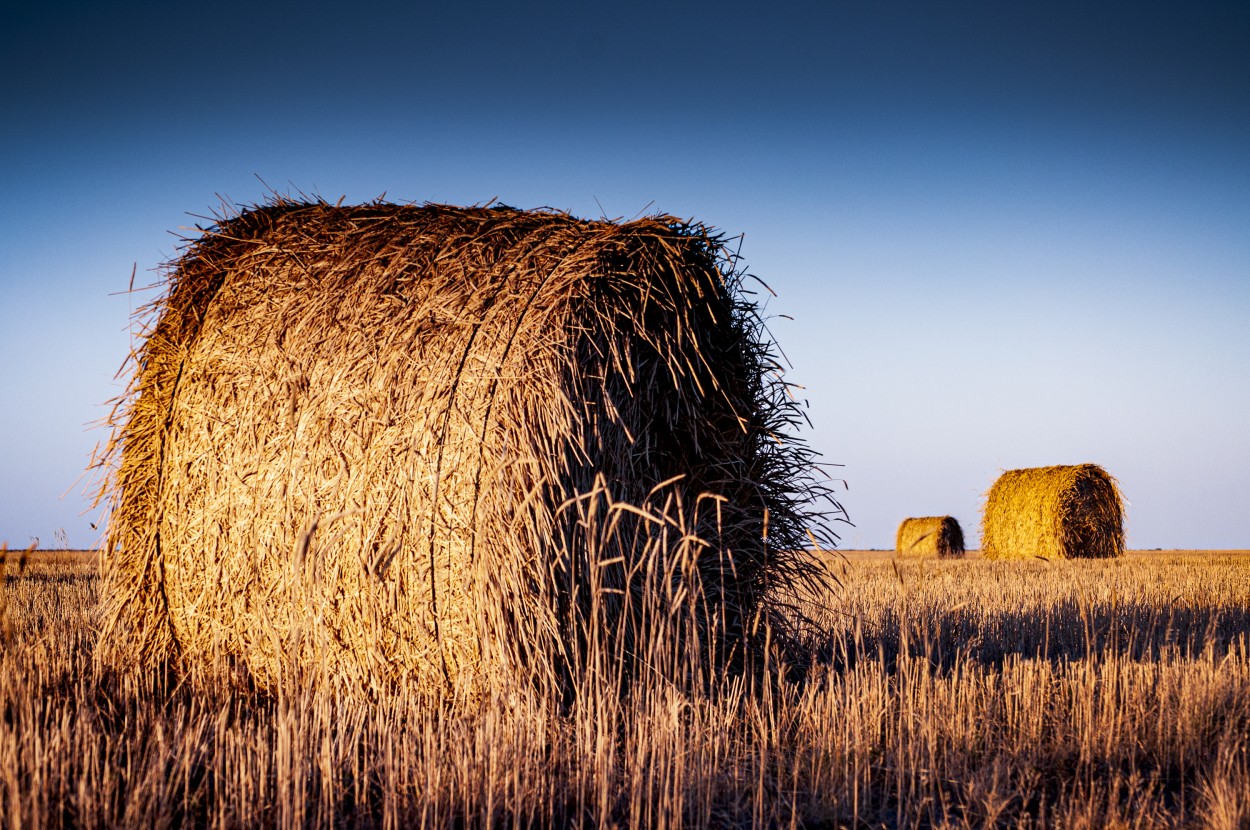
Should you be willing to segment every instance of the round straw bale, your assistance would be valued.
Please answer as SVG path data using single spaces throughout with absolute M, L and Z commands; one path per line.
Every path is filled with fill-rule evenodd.
M 310 666 L 367 688 L 398 682 L 451 688 L 510 670 L 556 681 L 574 671 L 588 650 L 639 651 L 644 605 L 664 606 L 654 619 L 700 614 L 703 654 L 732 652 L 767 613 L 770 584 L 813 575 L 797 552 L 806 544 L 812 499 L 828 495 L 809 473 L 813 452 L 788 433 L 802 415 L 779 378 L 772 344 L 721 239 L 703 226 L 660 215 L 626 223 L 580 220 L 560 212 L 377 203 L 350 207 L 282 200 L 220 219 L 167 267 L 167 291 L 144 311 L 151 323 L 135 354 L 132 385 L 114 412 L 106 575 L 106 636 L 140 658 L 202 669 L 239 664 L 263 687 Z
M 1083 464 L 1011 470 L 1002 473 L 987 493 L 982 522 L 982 551 L 990 559 L 1051 558 L 1108 558 L 1124 553 L 1123 502 L 1115 479 L 1097 464 Z
M 945 557 L 963 556 L 965 550 L 962 530 L 956 519 L 950 516 L 907 518 L 899 526 L 896 537 L 896 552 L 900 555 L 935 555 Z

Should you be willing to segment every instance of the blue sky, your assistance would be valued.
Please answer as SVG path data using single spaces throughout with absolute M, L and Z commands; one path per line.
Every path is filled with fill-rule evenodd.
M 1235 3 L 458 3 L 319 3 L 16 3 L 0 11 L 0 151 L 5 197 L 0 206 L 0 541 L 51 545 L 61 529 L 74 547 L 95 542 L 80 475 L 103 431 L 85 427 L 104 416 L 130 342 L 128 281 L 153 282 L 157 265 L 176 254 L 177 234 L 222 203 L 261 202 L 270 188 L 338 197 L 548 206 L 591 217 L 663 211 L 743 235 L 747 266 L 775 289 L 773 330 L 810 402 L 810 442 L 846 477 L 844 547 L 888 547 L 902 517 L 952 513 L 974 537 L 981 497 L 1001 469 L 1095 460 L 1117 476 L 1129 501 L 1128 538 L 1132 547 L 1250 547 L 1244 498 L 1250 486 L 1250 162 L 1250 7 Z

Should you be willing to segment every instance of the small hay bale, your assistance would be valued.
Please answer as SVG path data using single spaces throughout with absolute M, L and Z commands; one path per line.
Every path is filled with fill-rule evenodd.
M 741 655 L 762 618 L 783 619 L 767 602 L 770 586 L 816 577 L 799 553 L 818 517 L 809 510 L 829 492 L 811 475 L 813 451 L 787 435 L 803 416 L 786 391 L 763 322 L 741 289 L 736 260 L 708 228 L 661 215 L 630 222 L 585 221 L 554 211 L 378 204 L 347 207 L 281 200 L 220 219 L 167 267 L 167 291 L 147 308 L 148 329 L 135 355 L 131 387 L 115 409 L 106 496 L 111 506 L 105 570 L 106 642 L 145 664 L 174 660 L 193 674 L 240 666 L 262 687 L 311 668 L 371 691 L 393 684 L 456 691 L 504 674 L 562 688 L 586 671 L 587 654 L 611 654 L 628 662 L 675 626 L 685 626 L 689 654 L 670 649 L 675 672 L 690 655 Z
M 1084 464 L 1011 470 L 1002 473 L 987 493 L 982 522 L 982 552 L 989 559 L 1060 558 L 1108 558 L 1122 555 L 1125 547 L 1123 524 L 1123 502 L 1115 479 L 1097 464 Z
M 950 516 L 905 518 L 897 530 L 895 551 L 900 555 L 934 555 L 944 557 L 958 557 L 965 553 L 965 545 L 962 530 L 956 519 Z

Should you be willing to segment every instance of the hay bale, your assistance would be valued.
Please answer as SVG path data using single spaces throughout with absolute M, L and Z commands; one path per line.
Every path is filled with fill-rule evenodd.
M 771 344 L 720 239 L 702 226 L 662 216 L 624 223 L 583 221 L 554 211 L 375 204 L 349 207 L 280 201 L 221 219 L 169 266 L 167 291 L 145 311 L 152 321 L 136 355 L 132 385 L 114 413 L 105 596 L 110 597 L 105 638 L 146 663 L 171 660 L 193 671 L 239 663 L 263 687 L 314 664 L 328 675 L 369 689 L 395 682 L 452 689 L 506 672 L 558 683 L 576 673 L 589 649 L 630 655 L 644 647 L 645 607 L 671 620 L 693 619 L 702 654 L 742 652 L 744 638 L 769 614 L 768 586 L 814 573 L 795 552 L 805 546 L 812 499 L 828 494 L 809 474 L 812 452 L 784 434 L 802 417 L 778 376 Z
M 982 522 L 982 551 L 987 558 L 1000 559 L 1041 557 L 1048 558 L 1108 558 L 1122 555 L 1125 549 L 1122 499 L 1115 479 L 1097 464 L 1087 464 L 1021 469 L 1003 472 L 987 493 Z
M 900 524 L 896 536 L 896 552 L 900 555 L 935 555 L 945 557 L 961 556 L 965 553 L 964 539 L 961 527 L 953 517 L 949 516 L 908 518 Z

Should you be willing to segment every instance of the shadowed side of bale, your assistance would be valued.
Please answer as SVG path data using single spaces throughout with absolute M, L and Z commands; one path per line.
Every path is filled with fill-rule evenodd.
M 1124 553 L 1123 504 L 1116 481 L 1097 464 L 1081 464 L 1004 471 L 987 493 L 982 522 L 982 549 L 985 556 L 993 559 L 1048 558 L 1105 558 L 1118 556 Z
M 921 517 L 904 519 L 897 530 L 895 551 L 900 555 L 933 555 L 945 557 L 962 556 L 965 551 L 962 529 L 956 520 L 949 515 L 939 517 Z
M 167 293 L 147 311 L 156 318 L 136 355 L 131 392 L 115 412 L 107 575 L 108 633 L 146 663 L 173 659 L 193 673 L 236 662 L 265 687 L 312 666 L 353 686 L 376 690 L 398 683 L 440 689 L 478 688 L 487 677 L 519 675 L 560 686 L 581 669 L 587 649 L 633 655 L 649 635 L 638 609 L 668 602 L 665 619 L 693 619 L 682 604 L 704 608 L 686 633 L 724 653 L 738 651 L 763 614 L 771 583 L 814 577 L 801 557 L 811 502 L 825 492 L 810 476 L 810 450 L 784 435 L 800 417 L 780 382 L 768 379 L 776 364 L 754 308 L 740 297 L 732 261 L 708 230 L 663 216 L 629 223 L 587 222 L 556 212 L 375 204 L 356 207 L 281 202 L 220 221 L 172 265 Z

